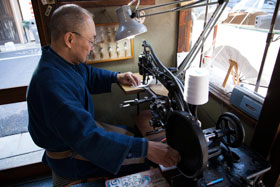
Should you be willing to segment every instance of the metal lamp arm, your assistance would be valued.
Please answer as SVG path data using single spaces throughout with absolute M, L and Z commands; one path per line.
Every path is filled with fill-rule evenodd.
M 177 1 L 161 4 L 153 6 L 147 7 L 142 8 L 134 10 L 134 14 L 132 14 L 132 17 L 136 17 L 138 18 L 150 16 L 166 13 L 170 12 L 174 12 L 181 11 L 181 10 L 195 8 L 200 7 L 204 7 L 208 5 L 222 4 L 225 1 L 223 0 L 218 0 L 215 2 L 206 3 L 205 4 L 206 0 L 201 0 L 187 4 L 188 5 L 185 5 L 171 9 L 170 10 L 162 11 L 157 12 L 143 15 L 140 15 L 141 10 L 142 11 L 159 8 L 159 7 L 163 7 L 172 5 L 181 3 L 191 1 L 189 0 L 183 0 L 181 1 Z
M 143 10 L 147 10 L 161 7 L 166 6 L 177 4 L 190 1 L 191 0 L 182 0 L 180 1 L 181 0 L 177 1 L 166 3 L 161 4 L 152 6 L 146 7 L 139 9 L 136 10 L 142 11 Z M 193 3 L 197 3 L 205 1 L 206 0 L 200 0 L 196 2 Z
M 188 54 L 182 62 L 178 68 L 178 72 L 176 74 L 177 76 L 184 71 L 187 66 L 187 70 L 201 48 L 203 44 L 203 39 L 207 38 L 213 28 L 214 27 L 226 6 L 228 2 L 228 0 L 224 0 L 225 2 L 225 4 L 219 4 L 212 15 L 205 27 L 204 29 L 195 43 Z
M 134 10 L 131 16 L 131 17 L 135 17 L 139 18 L 144 17 L 156 15 L 170 12 L 179 11 L 186 9 L 188 9 L 207 6 L 210 5 L 218 4 L 213 14 L 205 26 L 204 30 L 201 33 L 199 37 L 192 48 L 179 67 L 177 72 L 176 74 L 177 78 L 184 70 L 189 68 L 192 62 L 197 54 L 201 48 L 203 44 L 205 39 L 206 39 L 217 22 L 229 1 L 230 0 L 217 0 L 214 2 L 205 2 L 208 0 L 199 0 L 188 4 L 183 6 L 178 7 L 165 11 L 161 11 L 149 14 L 140 15 L 140 11 L 148 10 L 171 5 L 189 1 L 190 0 L 184 0 L 180 1 L 176 1 L 157 5 L 143 8 Z M 140 0 L 138 0 L 139 4 Z M 135 2 L 135 0 L 134 1 L 131 2 Z M 182 91 L 182 89 L 179 90 Z

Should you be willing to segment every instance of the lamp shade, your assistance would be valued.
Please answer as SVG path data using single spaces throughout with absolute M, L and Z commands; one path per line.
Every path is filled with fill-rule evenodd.
M 209 92 L 209 73 L 207 69 L 201 68 L 188 69 L 185 75 L 185 80 L 184 97 L 185 101 L 193 105 L 200 105 L 204 104 L 208 102 Z
M 118 41 L 127 38 L 131 38 L 135 36 L 143 33 L 147 31 L 147 29 L 145 25 L 139 23 L 135 20 L 130 17 L 132 13 L 130 7 L 131 6 L 125 5 L 116 10 L 118 19 L 120 23 L 118 30 L 115 35 L 115 40 Z

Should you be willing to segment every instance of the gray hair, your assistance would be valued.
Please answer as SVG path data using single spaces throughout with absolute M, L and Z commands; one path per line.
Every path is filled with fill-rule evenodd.
M 91 13 L 87 10 L 77 5 L 73 4 L 68 4 L 60 7 L 55 10 L 51 17 L 49 27 L 51 34 L 51 39 L 54 41 L 58 40 L 63 35 L 68 32 L 76 31 L 76 33 L 78 29 L 82 29 L 85 25 L 85 16 L 89 16 L 89 17 L 93 18 L 93 14 Z

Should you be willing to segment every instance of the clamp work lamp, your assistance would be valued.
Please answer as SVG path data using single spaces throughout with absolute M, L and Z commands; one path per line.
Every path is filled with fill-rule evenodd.
M 140 0 L 138 0 L 137 6 L 136 6 L 135 10 L 131 11 L 131 5 L 137 0 L 133 0 L 127 5 L 122 6 L 116 10 L 117 16 L 120 23 L 118 31 L 116 33 L 115 40 L 117 41 L 128 38 L 132 38 L 137 35 L 147 32 L 146 26 L 136 21 L 134 18 L 142 18 L 156 15 L 165 13 L 181 11 L 182 10 L 208 6 L 211 5 L 217 5 L 215 10 L 205 26 L 199 37 L 191 49 L 188 54 L 178 68 L 176 75 L 180 74 L 187 68 L 189 68 L 191 63 L 203 45 L 204 42 L 216 24 L 218 20 L 225 8 L 228 3 L 228 0 L 216 0 L 212 1 L 206 0 L 199 0 L 195 1 L 187 0 L 176 1 L 152 6 L 142 8 L 138 8 L 139 4 L 140 4 Z M 190 2 L 187 5 L 180 6 L 167 10 L 150 13 L 141 14 L 143 11 L 147 11 L 156 9 L 161 7 L 165 7 L 182 3 L 186 2 Z

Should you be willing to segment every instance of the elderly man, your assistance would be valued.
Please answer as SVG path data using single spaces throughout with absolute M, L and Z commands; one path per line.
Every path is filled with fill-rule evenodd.
M 117 174 L 125 168 L 124 164 L 125 160 L 133 158 L 147 158 L 153 162 L 167 167 L 175 165 L 180 161 L 180 156 L 178 152 L 167 145 L 162 143 L 148 141 L 146 138 L 138 138 L 121 134 L 116 132 L 110 132 L 99 126 L 94 119 L 94 108 L 90 93 L 94 94 L 108 92 L 111 90 L 111 84 L 117 82 L 128 85 L 135 85 L 139 84 L 139 80 L 131 73 L 119 73 L 95 68 L 85 64 L 86 59 L 90 52 L 93 48 L 96 35 L 95 25 L 90 12 L 76 5 L 65 5 L 58 8 L 52 15 L 50 24 L 51 38 L 51 46 L 42 47 L 42 56 L 37 68 L 34 73 L 28 88 L 27 98 L 29 117 L 29 131 L 34 142 L 39 146 L 46 149 L 43 160 L 53 171 L 55 178 L 59 178 L 58 183 L 54 181 L 54 186 L 64 185 L 74 180 L 90 178 L 90 177 L 113 176 Z

